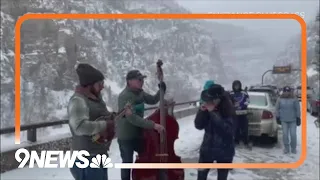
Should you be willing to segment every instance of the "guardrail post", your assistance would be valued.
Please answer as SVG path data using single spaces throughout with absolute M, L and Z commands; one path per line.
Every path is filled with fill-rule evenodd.
M 31 142 L 36 142 L 37 140 L 37 130 L 35 129 L 31 129 L 27 130 L 27 140 Z

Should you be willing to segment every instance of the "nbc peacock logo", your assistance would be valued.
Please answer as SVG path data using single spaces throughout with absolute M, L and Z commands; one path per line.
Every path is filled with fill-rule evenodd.
M 113 167 L 113 163 L 111 163 L 111 158 L 107 157 L 104 153 L 103 155 L 97 154 L 96 156 L 91 159 L 90 167 L 93 168 L 101 168 L 99 167 L 106 168 L 111 168 Z

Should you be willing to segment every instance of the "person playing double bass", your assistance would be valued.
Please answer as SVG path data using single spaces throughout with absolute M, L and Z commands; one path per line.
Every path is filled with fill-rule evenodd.
M 143 89 L 144 80 L 146 76 L 141 74 L 140 70 L 132 70 L 127 73 L 126 78 L 127 85 L 123 91 L 119 94 L 118 101 L 118 109 L 123 109 L 127 103 L 131 103 L 133 111 L 131 115 L 123 117 L 117 121 L 116 130 L 120 152 L 121 157 L 123 163 L 133 163 L 133 156 L 134 152 L 141 153 L 143 146 L 143 129 L 154 129 L 160 133 L 160 132 L 164 131 L 164 127 L 162 125 L 154 123 L 153 121 L 144 120 L 144 104 L 148 104 L 152 105 L 158 103 L 160 99 L 160 89 L 154 96 L 145 92 Z M 131 169 L 121 169 L 121 180 L 131 180 Z M 166 89 L 166 85 L 163 81 L 162 83 L 158 84 L 159 89 L 161 88 L 165 93 Z

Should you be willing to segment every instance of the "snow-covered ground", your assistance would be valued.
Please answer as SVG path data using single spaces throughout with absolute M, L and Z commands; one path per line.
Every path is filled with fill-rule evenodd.
M 306 179 L 319 180 L 319 129 L 316 128 L 313 122 L 316 118 L 308 114 L 307 120 L 308 122 L 307 129 L 308 147 L 307 158 L 304 164 L 297 169 L 269 169 L 265 170 L 261 169 L 234 169 L 229 176 L 229 180 L 273 180 L 277 179 L 285 180 Z M 203 131 L 199 131 L 194 128 L 193 120 L 194 115 L 179 120 L 180 128 L 180 139 L 178 139 L 175 145 L 176 154 L 182 157 L 185 162 L 190 161 L 197 161 L 198 151 L 203 135 Z M 233 162 L 254 162 L 258 163 L 262 162 L 266 162 L 270 163 L 275 162 L 294 162 L 299 159 L 300 155 L 284 155 L 283 156 L 281 138 L 278 145 L 270 146 L 254 146 L 254 150 L 250 151 L 241 148 L 236 150 L 236 156 Z M 72 180 L 72 177 L 68 169 L 41 169 L 37 168 L 31 169 L 26 168 L 22 169 L 17 169 L 1 174 L 1 180 Z M 116 139 L 114 140 L 111 147 L 110 155 L 113 162 L 120 162 L 120 156 Z M 109 169 L 109 180 L 120 180 L 120 169 Z M 185 180 L 192 180 L 196 179 L 197 169 L 185 169 L 186 176 Z M 207 180 L 212 180 L 216 179 L 216 170 L 212 170 Z M 299 127 L 298 136 L 301 137 L 301 130 Z M 300 146 L 301 138 L 298 138 L 298 146 Z

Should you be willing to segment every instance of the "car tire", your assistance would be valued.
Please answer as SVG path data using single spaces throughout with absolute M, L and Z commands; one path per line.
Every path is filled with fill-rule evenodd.
M 309 112 L 313 117 L 315 114 L 313 111 L 313 108 L 311 106 Z
M 279 129 L 277 129 L 275 136 L 271 137 L 269 137 L 271 143 L 273 144 L 277 144 L 278 143 L 278 139 Z
M 310 112 L 310 102 L 307 102 L 307 112 Z
M 277 144 L 278 142 L 278 135 L 277 135 L 273 137 L 270 137 L 270 140 L 272 144 Z

